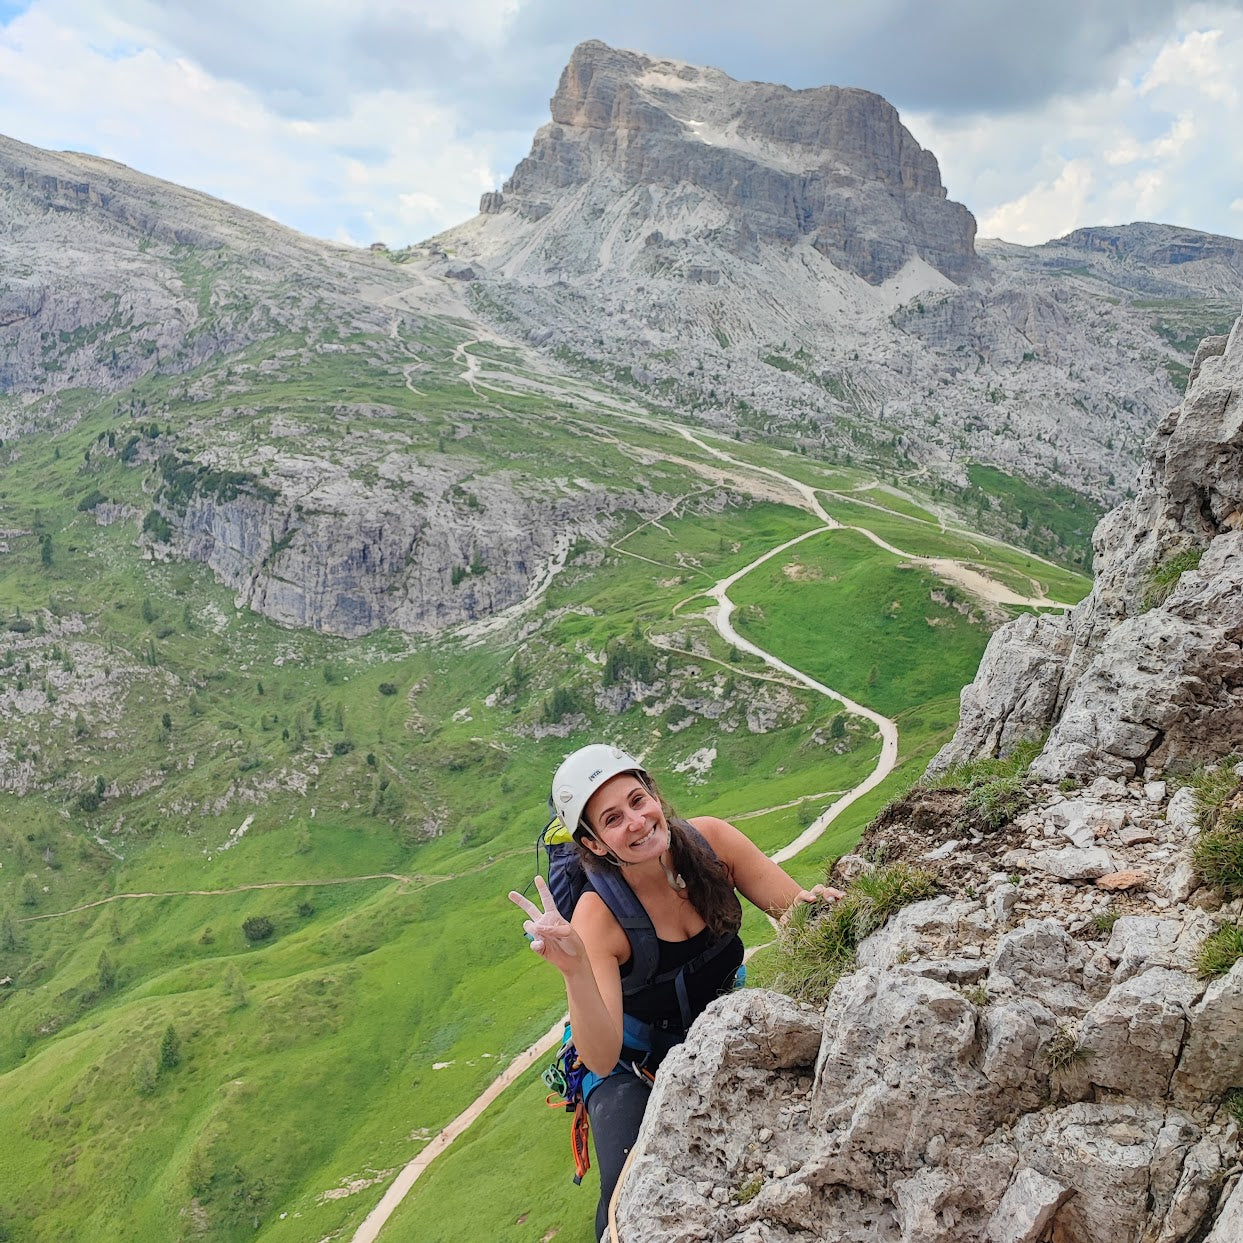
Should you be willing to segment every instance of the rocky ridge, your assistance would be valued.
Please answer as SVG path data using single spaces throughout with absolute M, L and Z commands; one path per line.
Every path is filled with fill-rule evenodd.
M 1231 1243 L 1243 1228 L 1239 1103 L 1243 1095 L 1243 959 L 1209 970 L 1202 955 L 1209 938 L 1243 923 L 1243 897 L 1225 881 L 1210 885 L 1192 855 L 1201 833 L 1243 823 L 1240 538 L 1240 320 L 1230 335 L 1201 345 L 1186 401 L 1154 433 L 1134 498 L 1097 528 L 1098 580 L 1091 596 L 1067 618 L 1023 617 L 994 635 L 977 681 L 964 692 L 961 729 L 936 761 L 938 770 L 1004 752 L 1051 729 L 1023 790 L 1024 808 L 983 824 L 959 790 L 918 788 L 868 827 L 859 854 L 839 861 L 834 875 L 843 883 L 874 863 L 916 862 L 936 872 L 941 896 L 906 907 L 859 946 L 856 970 L 842 978 L 819 1013 L 774 993 L 744 992 L 715 1003 L 664 1065 L 617 1209 L 622 1239 L 647 1242 L 793 1243 L 797 1240 L 881 1240 L 905 1243 Z M 1220 811 L 1165 775 L 1204 762 L 1216 767 Z
M 1187 766 L 1243 749 L 1243 373 L 1243 322 L 1240 318 L 1229 335 L 1206 339 L 1197 350 L 1186 399 L 1160 422 L 1148 445 L 1133 499 L 1103 518 L 1094 535 L 1096 581 L 1091 594 L 1066 616 L 1025 616 L 995 632 L 974 682 L 963 691 L 961 720 L 955 735 L 934 761 L 934 771 L 976 756 L 1006 754 L 1019 742 L 1047 738 L 1033 771 L 1055 778 L 1129 775 L 1176 764 Z
M 1243 1083 L 1243 961 L 1210 982 L 1196 975 L 1196 953 L 1211 930 L 1243 916 L 1243 904 L 1198 885 L 1187 851 L 1198 830 L 1193 791 L 1102 779 L 1068 797 L 1049 785 L 1035 787 L 1033 807 L 994 835 L 967 832 L 952 812 L 960 797 L 920 791 L 864 837 L 863 849 L 939 869 L 945 894 L 903 909 L 859 947 L 858 969 L 839 982 L 822 1013 L 757 989 L 716 1002 L 664 1064 L 618 1207 L 621 1240 L 657 1243 L 792 1243 L 796 1240 L 1011 1243 L 1232 1240 L 1243 1217 L 1239 1118 L 1222 1100 Z M 839 879 L 872 865 L 852 855 L 838 863 Z
M 397 312 L 380 301 L 406 285 L 388 263 L 365 252 L 308 238 L 259 215 L 91 155 L 49 152 L 0 136 L 0 209 L 6 226 L 0 236 L 0 258 L 5 274 L 0 290 L 0 397 L 16 396 L 25 404 L 43 394 L 82 386 L 115 393 L 155 370 L 178 373 L 310 320 L 330 319 L 347 331 L 386 331 Z M 9 436 L 23 425 L 18 410 L 0 408 L 0 432 Z
M 618 513 L 656 514 L 667 504 L 660 497 L 596 488 L 537 497 L 505 471 L 473 478 L 469 459 L 443 455 L 439 461 L 419 461 L 397 446 L 379 460 L 379 478 L 362 486 L 346 463 L 263 454 L 270 464 L 260 483 L 232 496 L 199 491 L 174 515 L 176 524 L 168 544 L 148 543 L 152 556 L 179 556 L 206 564 L 242 604 L 280 623 L 354 638 L 388 626 L 412 634 L 437 634 L 453 626 L 494 615 L 524 599 L 553 567 L 561 567 L 575 538 L 603 544 Z

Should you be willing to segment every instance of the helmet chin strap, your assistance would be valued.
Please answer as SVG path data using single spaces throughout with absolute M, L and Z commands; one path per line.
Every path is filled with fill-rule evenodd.
M 620 868 L 631 866 L 631 861 L 623 861 L 609 848 L 603 844 L 595 834 L 589 830 L 583 830 L 584 836 L 597 843 L 605 853 L 599 854 L 592 852 L 601 861 Z

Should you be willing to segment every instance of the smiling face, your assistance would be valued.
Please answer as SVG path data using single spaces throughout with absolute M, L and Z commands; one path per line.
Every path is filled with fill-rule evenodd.
M 624 773 L 609 779 L 588 801 L 583 811 L 596 839 L 584 838 L 586 847 L 601 856 L 611 850 L 623 863 L 639 862 L 648 858 L 658 858 L 669 845 L 668 826 L 659 801 L 634 773 Z

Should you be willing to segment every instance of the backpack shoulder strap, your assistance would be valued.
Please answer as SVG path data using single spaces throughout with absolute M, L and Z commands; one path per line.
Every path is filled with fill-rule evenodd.
M 602 867 L 591 869 L 587 880 L 591 887 L 605 903 L 626 934 L 631 946 L 632 960 L 631 970 L 622 981 L 623 996 L 630 995 L 657 983 L 678 978 L 679 993 L 685 992 L 681 978 L 687 971 L 696 971 L 732 940 L 732 935 L 720 939 L 690 963 L 672 972 L 657 976 L 659 961 L 659 944 L 651 919 L 630 887 L 615 869 Z M 680 819 L 676 821 L 683 832 L 692 837 L 715 858 L 715 853 L 703 835 L 688 821 Z
M 616 871 L 600 868 L 590 871 L 589 882 L 592 888 L 604 902 L 625 933 L 630 944 L 632 958 L 631 969 L 622 982 L 623 995 L 634 993 L 647 986 L 656 972 L 659 958 L 659 948 L 655 930 L 650 917 L 630 887 Z

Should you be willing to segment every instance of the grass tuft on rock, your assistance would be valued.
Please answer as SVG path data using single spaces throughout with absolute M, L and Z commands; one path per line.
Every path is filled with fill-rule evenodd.
M 1204 549 L 1195 548 L 1172 554 L 1153 566 L 1148 572 L 1143 599 L 1144 611 L 1160 606 L 1169 598 L 1183 573 L 1197 568 L 1201 560 Z
M 1075 1065 L 1092 1056 L 1092 1050 L 1079 1043 L 1077 1035 L 1066 1025 L 1060 1025 L 1051 1040 L 1041 1051 L 1041 1057 L 1052 1074 L 1064 1074 Z
M 954 765 L 938 774 L 924 777 L 920 783 L 931 789 L 970 789 L 990 781 L 1001 779 L 1022 778 L 1043 748 L 1046 739 L 1043 735 L 1040 739 L 1020 742 L 1004 757 L 981 757 Z
M 1217 827 L 1202 833 L 1195 841 L 1192 851 L 1193 862 L 1201 879 L 1206 883 L 1222 890 L 1229 899 L 1243 892 L 1243 811 L 1234 811 L 1218 819 Z
M 962 790 L 966 791 L 958 826 L 965 831 L 990 832 L 1013 820 L 1031 801 L 1026 788 L 1026 775 L 1032 762 L 1043 748 L 1044 738 L 1018 743 L 1006 757 L 982 757 L 956 765 L 935 776 L 925 776 L 921 784 L 930 789 Z
M 983 829 L 994 830 L 1014 819 L 1030 803 L 1030 796 L 1026 790 L 1023 777 L 1015 775 L 989 778 L 969 790 L 963 802 L 963 820 L 969 823 L 974 821 Z
M 801 906 L 794 910 L 779 934 L 777 945 L 756 982 L 810 1004 L 823 1004 L 842 975 L 854 968 L 858 944 L 903 906 L 934 896 L 938 890 L 933 872 L 898 864 L 877 868 L 851 882 L 843 899 L 830 906 Z
M 1202 829 L 1212 829 L 1218 811 L 1239 787 L 1240 783 L 1234 772 L 1234 768 L 1243 758 L 1236 754 L 1231 754 L 1211 764 L 1199 766 L 1184 778 L 1173 778 L 1181 786 L 1188 786 L 1194 791 L 1198 809 L 1198 823 Z
M 1203 942 L 1197 955 L 1196 966 L 1198 975 L 1202 978 L 1215 978 L 1226 974 L 1243 955 L 1243 927 L 1233 923 L 1226 923 Z
M 1243 1130 L 1243 1087 L 1237 1087 L 1231 1089 L 1224 1094 L 1222 1101 L 1223 1106 L 1228 1114 L 1235 1122 L 1236 1126 Z

